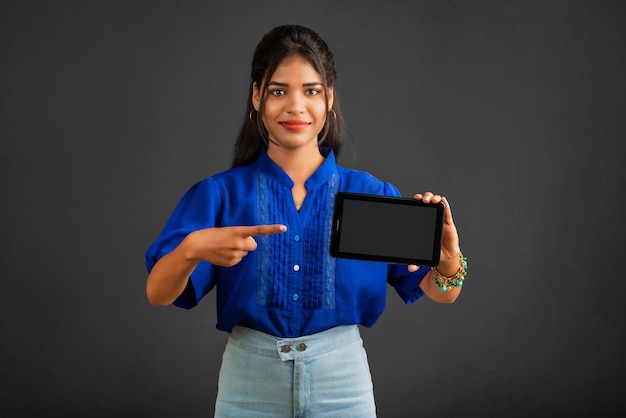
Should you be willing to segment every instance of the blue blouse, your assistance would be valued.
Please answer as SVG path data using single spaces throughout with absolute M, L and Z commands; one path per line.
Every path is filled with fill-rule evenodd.
M 265 224 L 283 224 L 288 227 L 286 233 L 256 237 L 257 248 L 234 267 L 220 267 L 205 261 L 198 264 L 182 294 L 174 302 L 175 306 L 191 309 L 212 289 L 216 286 L 217 308 L 217 329 L 229 332 L 237 324 L 283 338 L 290 338 L 316 333 L 339 325 L 358 324 L 370 327 L 378 320 L 385 306 L 387 284 L 391 285 L 408 305 L 424 295 L 419 285 L 428 270 L 426 266 L 411 274 L 404 265 L 333 258 L 329 254 L 331 224 L 335 193 L 341 191 L 400 196 L 398 189 L 364 172 L 337 166 L 332 150 L 320 149 L 327 156 L 324 163 L 305 183 L 307 194 L 300 211 L 296 210 L 292 195 L 293 180 L 262 151 L 255 162 L 228 170 L 196 183 L 184 194 L 159 236 L 146 252 L 146 265 L 149 272 L 159 258 L 171 251 L 191 232 L 202 228 Z

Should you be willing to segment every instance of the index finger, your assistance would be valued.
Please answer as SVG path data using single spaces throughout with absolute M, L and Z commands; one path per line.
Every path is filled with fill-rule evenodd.
M 249 236 L 262 236 L 282 233 L 286 232 L 287 228 L 285 225 L 279 224 L 270 224 L 268 225 L 262 225 L 244 226 L 238 227 L 238 232 L 240 232 L 242 236 L 248 237 Z

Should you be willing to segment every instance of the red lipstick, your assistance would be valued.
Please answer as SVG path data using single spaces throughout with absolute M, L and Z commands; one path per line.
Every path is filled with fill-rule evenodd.
M 289 120 L 285 121 L 279 122 L 281 126 L 282 126 L 287 129 L 293 131 L 300 131 L 306 128 L 309 124 L 310 123 L 300 120 Z

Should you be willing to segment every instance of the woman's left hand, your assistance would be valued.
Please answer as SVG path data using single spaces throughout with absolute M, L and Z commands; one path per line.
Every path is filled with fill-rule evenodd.
M 443 202 L 445 207 L 444 212 L 444 220 L 440 263 L 437 269 L 443 274 L 449 273 L 450 277 L 458 270 L 460 250 L 458 233 L 454 223 L 449 203 L 446 198 L 440 195 L 429 192 L 422 194 L 415 194 L 413 199 L 420 200 L 425 203 L 435 203 Z M 409 271 L 415 271 L 420 267 L 415 265 L 409 265 Z

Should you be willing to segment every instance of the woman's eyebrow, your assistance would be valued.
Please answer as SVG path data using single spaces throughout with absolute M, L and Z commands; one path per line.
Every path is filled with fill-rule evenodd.
M 273 86 L 286 87 L 290 86 L 286 83 L 283 83 L 275 81 L 270 81 L 268 84 L 268 86 Z M 308 87 L 322 85 L 322 83 L 320 82 L 309 82 L 311 83 L 306 83 L 302 84 L 302 87 Z

